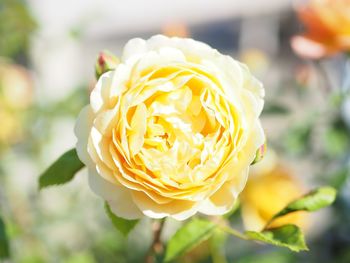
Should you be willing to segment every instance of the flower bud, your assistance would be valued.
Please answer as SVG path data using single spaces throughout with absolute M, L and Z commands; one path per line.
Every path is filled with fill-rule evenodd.
M 256 163 L 257 163 L 263 159 L 267 149 L 267 144 L 265 140 L 265 143 L 259 147 L 257 151 L 256 150 L 256 154 L 255 158 L 251 164 L 252 165 Z
M 101 52 L 100 53 L 98 57 L 95 66 L 95 74 L 97 79 L 104 73 L 112 70 L 116 68 L 116 67 L 119 63 L 119 59 L 110 52 L 106 50 L 105 50 Z

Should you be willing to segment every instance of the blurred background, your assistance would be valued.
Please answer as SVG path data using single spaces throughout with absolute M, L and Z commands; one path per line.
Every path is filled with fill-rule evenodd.
M 311 214 L 296 213 L 280 220 L 300 225 L 306 233 L 310 251 L 297 254 L 282 248 L 276 248 L 239 240 L 219 233 L 183 257 L 178 262 L 248 263 L 253 262 L 281 263 L 286 262 L 350 262 L 350 182 L 349 178 L 350 128 L 350 58 L 342 50 L 329 56 L 313 59 L 297 56 L 291 48 L 290 39 L 305 30 L 305 23 L 301 23 L 292 0 L 252 0 L 240 1 L 224 0 L 130 1 L 94 0 L 0 0 L 0 211 L 10 243 L 11 256 L 3 262 L 34 263 L 48 262 L 83 263 L 108 262 L 141 262 L 151 242 L 150 221 L 144 218 L 126 239 L 114 229 L 104 212 L 103 201 L 91 192 L 87 183 L 86 171 L 81 171 L 70 184 L 38 191 L 37 179 L 41 172 L 64 152 L 75 145 L 73 129 L 78 112 L 88 101 L 89 93 L 95 84 L 94 65 L 98 52 L 106 48 L 119 56 L 126 42 L 133 37 L 147 38 L 159 33 L 171 36 L 190 37 L 207 43 L 220 51 L 246 63 L 255 76 L 263 82 L 266 90 L 266 103 L 262 118 L 268 141 L 268 151 L 264 160 L 252 168 L 251 175 L 236 212 L 227 217 L 231 224 L 242 229 L 259 229 L 276 212 L 290 201 L 317 186 L 332 185 L 340 191 L 333 207 Z M 162 239 L 167 240 L 179 226 L 179 222 L 168 220 Z

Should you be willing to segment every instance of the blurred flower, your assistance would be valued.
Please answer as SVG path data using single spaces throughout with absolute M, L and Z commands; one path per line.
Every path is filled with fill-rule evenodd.
M 297 11 L 299 18 L 306 28 L 306 32 L 302 35 L 293 37 L 291 41 L 292 47 L 297 54 L 303 57 L 314 59 L 318 59 L 322 57 L 332 55 L 338 52 L 350 51 L 350 0 L 309 0 L 306 4 L 302 3 L 297 5 Z
M 0 149 L 6 145 L 8 145 L 18 141 L 21 136 L 21 125 L 19 120 L 18 119 L 19 116 L 15 113 L 7 110 L 0 105 L 0 117 L 1 121 L 0 138 Z
M 22 123 L 24 110 L 28 108 L 32 101 L 33 85 L 29 72 L 24 68 L 18 65 L 12 64 L 4 60 L 0 60 L 0 118 L 1 122 L 0 137 L 0 146 L 9 145 L 18 141 L 19 141 L 22 135 Z
M 176 23 L 174 22 L 172 23 L 168 23 L 163 26 L 162 31 L 164 35 L 171 37 L 189 37 L 190 35 L 189 29 L 186 25 L 186 24 L 180 22 Z
M 282 209 L 290 202 L 299 197 L 304 193 L 304 189 L 300 181 L 295 178 L 291 173 L 288 168 L 279 163 L 275 154 L 270 149 L 268 153 L 262 161 L 252 167 L 247 184 L 241 195 L 242 213 L 244 224 L 247 230 L 261 231 L 273 216 Z M 307 226 L 307 218 L 305 212 L 295 212 L 274 220 L 268 227 L 277 227 L 286 224 L 295 224 L 304 228 Z
M 28 70 L 23 67 L 19 65 L 12 64 L 0 61 L 0 100 L 8 107 L 12 109 L 23 109 L 28 107 L 32 103 L 33 89 L 33 82 Z
M 133 39 L 125 46 L 121 62 L 115 70 L 103 74 L 91 94 L 90 104 L 82 110 L 76 124 L 77 149 L 80 159 L 88 166 L 90 186 L 99 195 L 107 200 L 113 212 L 122 218 L 139 218 L 144 215 L 154 218 L 170 216 L 178 220 L 183 220 L 199 212 L 210 215 L 224 214 L 230 210 L 245 184 L 250 164 L 254 160 L 257 149 L 266 141 L 259 119 L 263 106 L 264 90 L 261 83 L 251 75 L 246 66 L 227 56 L 222 55 L 207 45 L 190 39 L 173 38 L 157 35 L 146 41 L 141 39 Z
M 269 59 L 266 53 L 265 54 L 262 50 L 256 49 L 246 49 L 241 52 L 240 56 L 240 60 L 247 65 L 252 72 L 258 76 L 263 76 L 266 72 L 268 68 L 269 64 Z

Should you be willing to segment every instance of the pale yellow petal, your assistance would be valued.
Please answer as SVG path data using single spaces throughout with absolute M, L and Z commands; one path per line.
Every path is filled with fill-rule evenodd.
M 198 205 L 194 202 L 188 201 L 175 200 L 169 203 L 165 204 L 158 204 L 153 201 L 145 194 L 141 192 L 136 192 L 136 190 L 133 194 L 133 198 L 136 204 L 143 213 L 145 215 L 152 218 L 163 218 L 169 216 L 177 220 L 184 220 L 190 217 L 196 213 Z
M 115 71 L 110 71 L 105 73 L 104 73 L 99 79 L 95 87 L 91 93 L 90 96 L 90 104 L 92 109 L 94 113 L 97 113 L 107 108 L 109 104 L 109 96 L 111 85 L 112 80 L 114 72 Z
M 141 149 L 143 145 L 144 141 L 144 137 L 146 130 L 146 124 L 147 110 L 146 106 L 142 103 L 137 106 L 133 117 L 131 123 L 131 130 L 129 136 L 129 145 L 132 156 L 136 155 Z
M 111 183 L 102 178 L 97 172 L 97 171 L 93 169 L 89 169 L 88 176 L 89 174 L 89 184 L 91 188 L 96 194 L 100 196 L 109 203 L 111 209 L 117 216 L 128 219 L 134 219 L 141 218 L 143 215 L 140 210 L 135 204 L 131 195 L 131 191 L 123 186 L 119 186 Z
M 74 130 L 75 135 L 77 138 L 76 148 L 79 158 L 84 164 L 88 166 L 92 166 L 94 165 L 88 153 L 88 147 L 87 147 L 90 131 L 93 124 L 93 118 L 94 116 L 91 108 L 89 104 L 83 108 L 79 114 L 79 115 L 76 122 Z

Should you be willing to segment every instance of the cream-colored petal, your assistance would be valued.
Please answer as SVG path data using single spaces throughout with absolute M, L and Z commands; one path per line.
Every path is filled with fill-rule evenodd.
M 245 107 L 250 108 L 253 113 L 254 111 L 255 117 L 256 117 L 260 115 L 262 111 L 264 103 L 265 90 L 264 89 L 262 83 L 253 76 L 249 71 L 249 70 L 246 65 L 242 64 L 241 65 L 244 76 L 244 85 L 243 93 L 246 96 L 242 98 L 245 103 L 246 101 Z M 245 99 L 246 98 L 250 98 L 248 103 Z
M 91 157 L 93 158 L 95 162 L 102 162 L 108 167 L 113 170 L 114 168 L 115 170 L 115 165 L 110 153 L 109 148 L 109 144 L 111 143 L 111 139 L 106 137 L 102 134 L 93 126 L 91 129 L 91 131 L 88 143 L 88 151 Z
M 125 46 L 122 53 L 122 61 L 126 61 L 132 57 L 135 56 L 139 56 L 147 52 L 147 48 L 146 41 L 140 38 L 135 38 L 130 40 L 129 40 Z
M 114 106 L 115 103 L 121 94 L 127 90 L 127 82 L 129 81 L 131 72 L 131 67 L 125 64 L 121 63 L 117 67 L 114 71 L 111 84 L 109 98 L 110 96 L 110 106 Z
M 99 79 L 95 87 L 91 93 L 90 96 L 90 103 L 92 110 L 96 113 L 100 112 L 101 110 L 106 109 L 109 105 L 109 99 L 110 99 L 109 95 L 112 81 L 114 73 L 114 71 L 110 71 L 105 73 L 99 78 Z
M 204 201 L 201 205 L 199 211 L 200 212 L 207 215 L 222 215 L 230 211 L 233 206 L 236 199 L 236 194 L 234 190 L 233 192 L 234 185 L 231 184 L 233 183 L 227 182 L 218 190 L 211 196 Z
M 118 107 L 114 107 L 113 109 L 104 111 L 97 115 L 94 121 L 94 126 L 100 133 L 105 135 L 106 136 L 111 137 L 112 129 L 116 126 L 118 119 Z
M 198 204 L 194 202 L 188 201 L 175 200 L 171 202 L 164 204 L 159 204 L 155 202 L 142 192 L 133 191 L 132 195 L 134 200 L 136 204 L 143 213 L 147 216 L 153 218 L 163 218 L 169 216 L 177 220 L 184 220 L 190 217 L 196 213 L 198 209 Z
M 89 168 L 88 175 L 89 180 L 89 184 L 93 192 L 101 197 L 108 202 L 110 206 L 112 211 L 118 216 L 127 219 L 134 219 L 141 218 L 143 215 L 140 210 L 135 204 L 132 198 L 131 191 L 123 186 L 119 186 L 111 183 L 107 181 L 100 176 L 95 169 Z
M 87 105 L 80 112 L 75 125 L 74 130 L 75 135 L 77 139 L 76 148 L 79 159 L 86 165 L 88 166 L 92 166 L 94 165 L 88 153 L 88 149 L 87 148 L 90 131 L 93 124 L 93 117 L 94 115 L 90 106 L 91 105 Z
M 176 48 L 182 51 L 186 56 L 188 60 L 197 62 L 206 57 L 212 57 L 215 52 L 215 50 L 206 44 L 202 42 L 191 39 L 174 37 L 167 37 L 163 35 L 156 35 L 147 40 L 147 45 L 150 50 L 157 50 L 163 47 L 171 47 Z

